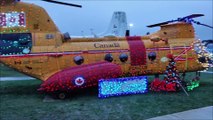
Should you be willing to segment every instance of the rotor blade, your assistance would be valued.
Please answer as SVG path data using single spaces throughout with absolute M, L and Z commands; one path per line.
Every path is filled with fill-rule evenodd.
M 174 22 L 178 20 L 170 20 L 172 21 L 168 21 L 164 22 L 151 25 L 146 26 L 148 27 L 154 27 L 163 25 L 173 22 Z
M 68 3 L 56 1 L 54 0 L 40 0 L 43 1 L 53 3 L 64 5 L 73 6 L 73 7 L 77 7 L 81 8 L 83 6 L 80 5 Z
M 149 25 L 146 27 L 154 27 L 166 24 L 170 23 L 168 22 L 163 22 L 162 23 L 152 24 L 154 25 Z
M 173 22 L 179 21 L 183 21 L 187 19 L 190 19 L 198 17 L 204 16 L 204 14 L 193 14 L 188 16 L 187 16 L 180 18 L 179 18 L 175 20 L 168 21 L 160 23 L 147 26 L 148 27 L 154 27 L 163 25 Z M 208 25 L 208 27 L 209 27 L 209 26 Z
M 192 21 L 198 25 L 200 25 L 211 28 L 213 29 L 213 27 L 206 24 L 201 23 L 197 21 L 193 21 L 195 20 Z
M 205 24 L 199 23 L 201 24 L 197 24 L 200 25 L 211 28 L 213 29 L 213 27 Z
M 190 19 L 198 17 L 204 16 L 204 14 L 191 14 L 193 15 L 186 16 L 180 19 L 182 20 L 186 19 Z

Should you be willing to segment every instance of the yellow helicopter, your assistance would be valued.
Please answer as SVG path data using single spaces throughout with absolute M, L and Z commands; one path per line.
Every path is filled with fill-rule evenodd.
M 174 20 L 148 26 L 151 27 L 160 26 L 160 30 L 151 34 L 143 36 L 129 36 L 129 30 L 126 30 L 125 36 L 111 36 L 83 38 L 73 38 L 66 34 L 62 34 L 44 9 L 36 5 L 22 2 L 18 0 L 1 0 L 0 17 L 0 62 L 20 72 L 44 81 L 39 90 L 45 92 L 68 91 L 95 86 L 97 86 L 99 79 L 117 78 L 124 76 L 154 75 L 164 73 L 169 61 L 167 57 L 168 54 L 173 54 L 176 62 L 178 71 L 182 73 L 204 70 L 209 64 L 209 54 L 204 50 L 204 46 L 199 40 L 195 38 L 195 32 L 192 23 L 194 23 L 212 28 L 212 27 L 193 20 L 193 18 L 204 16 L 203 14 L 194 14 Z M 66 5 L 77 7 L 81 7 L 81 5 L 66 3 L 53 0 L 41 0 L 43 1 Z

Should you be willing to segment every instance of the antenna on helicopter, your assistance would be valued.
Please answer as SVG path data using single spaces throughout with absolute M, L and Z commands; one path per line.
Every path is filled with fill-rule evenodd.
M 90 30 L 92 35 L 94 35 L 94 38 L 98 38 L 98 37 L 94 32 L 92 28 Z
M 53 0 L 40 0 L 43 1 L 53 3 L 58 4 L 70 6 L 75 7 L 77 7 L 81 8 L 82 6 L 81 5 L 69 3 L 61 2 Z
M 175 22 L 183 22 L 190 23 L 194 23 L 198 25 L 200 25 L 211 28 L 213 29 L 213 27 L 199 22 L 198 21 L 194 21 L 193 18 L 195 18 L 200 17 L 205 15 L 203 14 L 194 14 L 180 18 L 174 19 L 176 20 L 171 20 L 164 22 L 151 25 L 147 26 L 148 27 L 154 27 L 164 25 Z
M 82 29 L 81 33 L 83 37 L 85 37 L 84 32 Z

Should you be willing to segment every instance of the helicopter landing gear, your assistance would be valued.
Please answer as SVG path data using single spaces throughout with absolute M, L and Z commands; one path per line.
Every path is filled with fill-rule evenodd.
M 57 95 L 57 98 L 63 100 L 67 98 L 67 93 L 63 92 L 59 92 Z
M 155 74 L 155 78 L 159 78 L 159 74 Z

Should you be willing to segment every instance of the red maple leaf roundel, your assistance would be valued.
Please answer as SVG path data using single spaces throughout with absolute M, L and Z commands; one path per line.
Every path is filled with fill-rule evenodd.
M 82 77 L 77 77 L 74 82 L 76 84 L 74 85 L 80 86 L 84 84 L 85 83 L 85 79 Z

